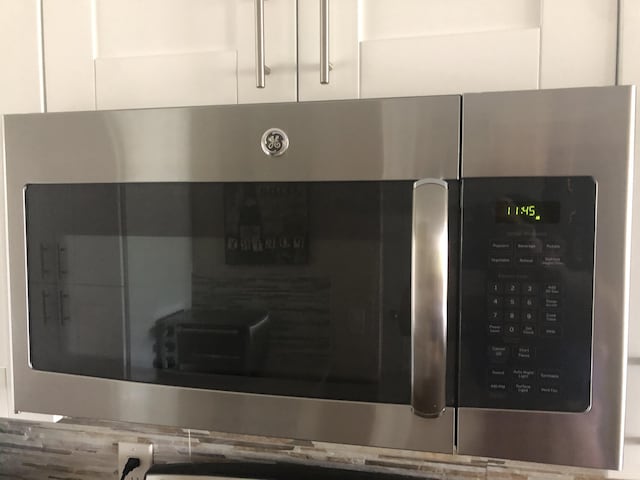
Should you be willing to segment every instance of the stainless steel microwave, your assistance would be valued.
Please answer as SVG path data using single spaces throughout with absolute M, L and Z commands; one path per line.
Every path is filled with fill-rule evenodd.
M 15 406 L 17 410 L 344 443 L 615 469 L 621 466 L 624 407 L 635 91 L 633 86 L 326 102 L 21 115 L 5 116 L 5 177 Z

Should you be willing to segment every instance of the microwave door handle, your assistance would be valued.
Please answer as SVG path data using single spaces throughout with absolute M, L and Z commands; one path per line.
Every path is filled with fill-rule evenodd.
M 426 417 L 438 417 L 445 409 L 446 369 L 447 301 L 448 257 L 448 188 L 446 182 L 436 179 L 424 179 L 414 183 L 413 200 L 412 237 L 412 282 L 411 299 L 412 349 L 411 402 L 414 413 Z

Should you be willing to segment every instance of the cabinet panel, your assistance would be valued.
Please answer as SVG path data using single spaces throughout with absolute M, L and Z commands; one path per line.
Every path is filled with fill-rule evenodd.
M 617 46 L 617 2 L 597 0 L 564 0 L 560 2 L 552 0 L 543 0 L 542 18 L 541 59 L 541 88 L 559 88 L 614 85 L 615 81 Z
M 361 98 L 403 95 L 426 95 L 481 91 L 532 89 L 538 88 L 539 29 L 532 29 L 477 33 L 460 35 L 448 35 L 364 42 L 361 47 Z
M 110 58 L 98 58 L 95 62 L 96 88 L 96 109 L 108 109 L 143 108 L 237 103 L 237 99 L 235 65 L 236 67 L 236 55 L 234 51 L 170 55 L 158 55 L 142 57 Z
M 177 0 L 97 0 L 93 1 L 61 0 L 43 0 L 46 83 L 49 111 L 179 106 L 183 105 L 294 101 L 297 97 L 296 34 L 296 0 L 270 0 L 265 3 L 265 41 L 266 61 L 271 70 L 264 89 L 256 88 L 255 42 L 256 36 L 255 2 L 251 0 L 195 0 L 188 2 Z

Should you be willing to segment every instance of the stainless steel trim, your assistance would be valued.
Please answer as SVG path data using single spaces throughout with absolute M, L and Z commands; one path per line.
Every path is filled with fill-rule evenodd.
M 414 187 L 413 204 L 412 265 L 412 292 L 411 297 L 412 319 L 412 407 L 415 414 L 427 417 L 437 417 L 445 410 L 446 370 L 447 322 L 448 234 L 448 188 L 445 181 L 434 179 L 424 179 L 417 182 Z
M 329 0 L 320 0 L 320 84 L 329 84 L 330 80 L 330 56 L 329 43 L 330 39 L 329 22 Z
M 265 77 L 266 73 L 265 60 L 264 24 L 264 0 L 255 0 L 255 10 L 256 32 L 256 88 L 265 88 Z
M 16 410 L 108 419 L 251 434 L 453 453 L 455 411 L 449 408 L 437 419 L 427 419 L 414 415 L 410 405 L 377 404 L 238 393 L 146 384 L 38 371 L 29 368 L 23 186 L 30 183 L 241 181 L 415 180 L 428 177 L 455 179 L 459 175 L 460 96 L 185 108 L 149 110 L 34 114 L 5 116 L 5 180 L 7 201 L 8 249 Z M 286 131 L 291 141 L 287 154 L 275 159 L 266 158 L 257 140 L 273 124 Z M 68 391 L 84 392 L 70 399 Z
M 629 276 L 631 209 L 635 99 L 635 87 L 607 87 L 527 92 L 470 94 L 463 97 L 463 177 L 505 176 L 548 176 L 587 175 L 595 178 L 598 187 L 596 257 L 594 293 L 592 408 L 584 413 L 548 413 L 460 408 L 458 419 L 458 453 L 540 462 L 612 469 L 620 468 L 622 460 Z

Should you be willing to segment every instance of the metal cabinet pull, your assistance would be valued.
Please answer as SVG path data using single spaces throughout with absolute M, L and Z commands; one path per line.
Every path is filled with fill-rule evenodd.
M 412 246 L 412 290 L 411 294 L 412 322 L 412 369 L 411 384 L 412 390 L 411 401 L 414 414 L 426 417 L 438 417 L 445 409 L 446 373 L 448 249 L 448 186 L 443 180 L 426 179 L 415 182 L 413 195 Z
M 329 0 L 320 0 L 320 84 L 329 84 L 330 79 L 329 74 L 331 68 L 329 58 Z
M 265 75 L 270 74 L 270 68 L 265 65 L 264 27 L 264 0 L 255 0 L 256 35 L 256 88 L 265 88 Z

